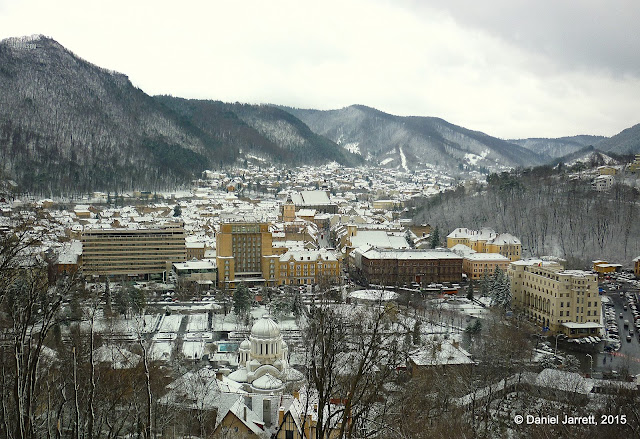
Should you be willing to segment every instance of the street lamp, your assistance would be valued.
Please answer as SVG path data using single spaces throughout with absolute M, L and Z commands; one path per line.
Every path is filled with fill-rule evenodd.
M 558 337 L 563 334 L 561 333 L 557 333 L 555 337 L 555 346 L 554 357 L 558 358 L 557 357 L 557 353 L 558 341 Z
M 586 356 L 590 358 L 590 378 L 592 377 L 593 367 L 593 358 L 591 354 L 586 354 Z

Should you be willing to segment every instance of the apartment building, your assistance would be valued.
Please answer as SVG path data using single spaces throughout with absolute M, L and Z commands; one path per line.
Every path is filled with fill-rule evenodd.
M 173 262 L 181 262 L 186 260 L 185 233 L 182 223 L 169 223 L 152 227 L 130 228 L 85 229 L 81 236 L 83 250 L 82 259 L 82 269 L 84 274 L 102 276 L 116 276 L 120 275 L 147 279 L 151 276 L 163 274 Z
M 517 261 L 510 264 L 508 272 L 511 279 L 512 301 L 514 308 L 519 308 L 542 328 L 547 328 L 552 333 L 562 333 L 572 338 L 599 334 L 602 327 L 600 323 L 601 303 L 598 291 L 597 274 L 578 270 L 564 270 L 559 263 L 537 260 Z
M 455 253 L 445 250 L 386 249 L 366 247 L 361 247 L 351 252 L 352 264 L 369 283 L 383 285 L 409 285 L 413 283 L 417 283 L 422 285 L 434 282 L 460 282 L 462 278 L 462 272 L 463 258 Z

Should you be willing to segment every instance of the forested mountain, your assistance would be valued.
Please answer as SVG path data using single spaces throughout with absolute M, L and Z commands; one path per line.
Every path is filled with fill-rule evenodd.
M 616 183 L 610 191 L 598 192 L 591 189 L 591 179 L 579 179 L 561 170 L 547 166 L 528 170 L 489 175 L 487 186 L 465 189 L 461 187 L 454 192 L 445 193 L 429 200 L 415 201 L 413 215 L 416 221 L 429 223 L 448 233 L 458 227 L 480 228 L 489 226 L 499 232 L 508 232 L 518 237 L 522 242 L 524 256 L 550 255 L 566 258 L 570 268 L 588 268 L 592 260 L 601 259 L 630 265 L 632 259 L 640 254 L 640 224 L 637 220 L 640 215 L 640 194 L 636 188 Z
M 586 147 L 595 145 L 608 138 L 601 136 L 597 136 L 582 135 L 578 136 L 557 138 L 538 138 L 516 139 L 509 140 L 509 142 L 514 143 L 537 153 L 550 161 L 556 158 L 562 157 L 580 150 Z
M 125 75 L 106 70 L 82 60 L 53 40 L 42 36 L 26 38 L 12 38 L 0 42 L 0 176 L 16 180 L 21 190 L 46 193 L 167 188 L 185 184 L 202 170 L 231 163 L 252 151 L 273 161 L 291 164 L 336 161 L 345 165 L 358 162 L 341 148 L 316 134 L 290 114 L 277 109 L 259 106 L 226 105 L 214 102 L 181 100 L 165 97 L 153 98 L 133 86 Z
M 266 105 L 234 104 L 208 100 L 189 100 L 167 96 L 155 96 L 157 100 L 180 115 L 184 120 L 213 136 L 219 137 L 221 141 L 232 142 L 245 153 L 249 151 L 256 156 L 292 164 L 314 164 L 331 161 L 352 165 L 359 164 L 364 161 L 361 157 L 350 153 L 329 140 L 312 132 L 308 126 L 289 113 L 278 108 Z
M 353 105 L 342 109 L 328 111 L 310 110 L 281 107 L 300 119 L 317 133 L 327 137 L 350 151 L 359 153 L 364 157 L 391 166 L 413 167 L 419 164 L 430 164 L 451 169 L 457 169 L 462 165 L 483 167 L 494 170 L 507 167 L 530 166 L 543 163 L 543 159 L 535 153 L 518 145 L 454 125 L 442 119 L 431 117 L 402 117 L 389 114 L 361 105 Z
M 635 154 L 640 153 L 640 124 L 637 124 L 632 127 L 626 129 L 612 137 L 604 140 L 596 145 L 599 150 L 620 154 Z

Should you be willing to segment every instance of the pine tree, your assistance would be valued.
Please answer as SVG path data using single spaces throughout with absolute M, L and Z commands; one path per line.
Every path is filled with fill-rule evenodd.
M 433 231 L 432 230 L 431 237 L 431 247 L 434 248 L 438 247 L 440 244 L 440 234 L 438 226 L 437 225 Z
M 474 284 L 473 280 L 470 280 L 469 285 L 467 289 L 467 296 L 466 296 L 468 300 L 472 301 L 474 297 Z
M 234 302 L 234 312 L 237 316 L 241 316 L 248 313 L 250 309 L 251 305 L 251 298 L 250 293 L 247 287 L 244 283 L 240 283 L 235 290 L 233 298 Z

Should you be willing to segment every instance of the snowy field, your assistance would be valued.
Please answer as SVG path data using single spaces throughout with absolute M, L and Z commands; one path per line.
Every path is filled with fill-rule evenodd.
M 166 361 L 170 360 L 173 343 L 169 342 L 153 342 L 150 352 L 150 356 L 152 360 Z
M 182 349 L 182 352 L 185 358 L 192 359 L 199 359 L 203 356 L 205 348 L 205 341 L 184 341 Z
M 159 329 L 158 328 L 159 332 L 176 332 L 179 330 L 181 322 L 184 316 L 180 315 L 170 315 L 168 316 L 163 316 Z
M 188 318 L 187 332 L 202 332 L 208 329 L 208 314 L 192 314 L 187 316 Z

